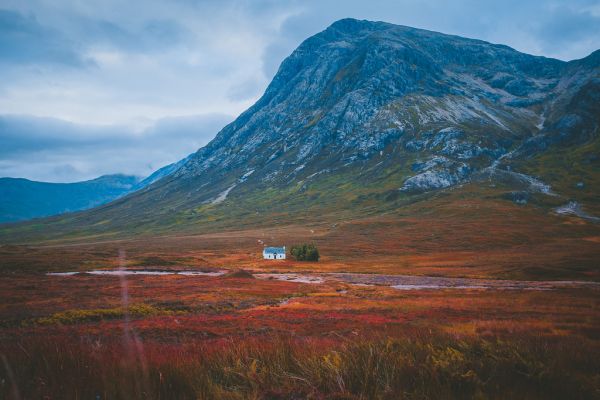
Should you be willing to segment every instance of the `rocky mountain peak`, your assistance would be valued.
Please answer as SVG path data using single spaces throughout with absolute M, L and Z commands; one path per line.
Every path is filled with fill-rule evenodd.
M 182 212 L 188 220 L 228 206 L 243 210 L 287 206 L 291 200 L 308 208 L 336 199 L 351 208 L 366 203 L 376 208 L 385 199 L 410 199 L 423 193 L 459 186 L 468 182 L 498 183 L 519 190 L 518 201 L 528 198 L 524 193 L 539 193 L 544 196 L 557 196 L 553 184 L 522 169 L 526 162 L 563 145 L 596 147 L 599 129 L 598 88 L 597 52 L 583 60 L 568 62 L 525 54 L 506 46 L 387 23 L 343 19 L 305 41 L 285 59 L 262 97 L 234 121 L 221 130 L 211 142 L 187 158 L 158 172 L 151 179 L 152 185 L 114 205 L 152 220 L 158 209 L 163 213 Z M 318 195 L 324 191 L 328 193 L 327 198 Z
M 449 158 L 451 166 L 459 159 L 461 171 L 472 171 L 492 162 L 511 149 L 517 138 L 531 136 L 542 118 L 532 107 L 550 98 L 565 68 L 566 62 L 520 53 L 506 46 L 387 23 L 343 19 L 303 42 L 281 65 L 275 77 L 260 100 L 216 136 L 215 140 L 196 154 L 177 172 L 178 176 L 193 177 L 215 169 L 226 175 L 228 171 L 243 168 L 255 171 L 253 178 L 268 182 L 288 182 L 292 176 L 314 173 L 324 169 L 332 170 L 372 157 L 394 142 L 397 149 L 410 152 L 431 152 Z M 477 166 L 462 167 L 467 159 L 476 159 Z M 479 129 L 477 140 L 471 136 Z

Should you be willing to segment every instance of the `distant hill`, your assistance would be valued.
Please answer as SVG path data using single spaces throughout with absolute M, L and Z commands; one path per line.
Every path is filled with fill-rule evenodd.
M 17 178 L 0 178 L 0 222 L 12 222 L 88 209 L 111 201 L 129 192 L 141 182 L 139 177 L 123 175 L 106 175 L 92 180 L 73 183 L 54 183 L 40 182 Z
M 230 124 L 223 128 L 208 145 L 151 178 L 148 186 L 101 207 L 86 212 L 48 221 L 42 234 L 32 225 L 15 226 L 0 235 L 0 239 L 48 237 L 49 232 L 72 236 L 73 232 L 110 237 L 184 230 L 218 229 L 315 221 L 337 221 L 399 211 L 419 201 L 425 211 L 430 197 L 451 191 L 456 194 L 469 184 L 469 195 L 479 201 L 498 200 L 522 207 L 534 207 L 549 215 L 560 209 L 592 216 L 600 214 L 600 52 L 569 62 L 525 54 L 503 45 L 381 22 L 343 19 L 304 41 L 283 63 L 262 97 Z M 434 208 L 431 212 L 450 219 L 455 210 Z M 558 207 L 574 203 L 570 209 Z

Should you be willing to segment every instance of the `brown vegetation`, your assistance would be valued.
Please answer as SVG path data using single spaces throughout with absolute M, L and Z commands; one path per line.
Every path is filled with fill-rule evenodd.
M 400 291 L 391 288 L 355 286 L 331 280 L 321 284 L 301 284 L 274 280 L 178 275 L 116 277 L 87 275 L 57 276 L 13 274 L 0 281 L 0 318 L 2 322 L 0 352 L 4 361 L 1 375 L 0 397 L 45 398 L 203 398 L 207 399 L 340 398 L 358 399 L 433 398 L 594 398 L 600 389 L 598 378 L 600 351 L 600 298 L 596 289 L 565 289 L 549 291 L 445 290 Z
M 402 291 L 382 286 L 357 286 L 330 279 L 319 285 L 252 278 L 251 272 L 353 272 L 534 280 L 570 279 L 600 281 L 599 254 L 600 226 L 574 217 L 560 217 L 538 209 L 487 198 L 485 202 L 441 194 L 426 205 L 416 204 L 402 211 L 357 220 L 262 228 L 241 228 L 224 232 L 179 234 L 108 241 L 79 240 L 0 246 L 0 398 L 86 398 L 315 399 L 534 398 L 600 398 L 600 340 L 600 296 L 594 286 L 551 290 L 495 290 L 463 289 Z M 212 271 L 223 268 L 233 272 L 223 277 L 172 275 L 99 276 L 95 275 L 47 276 L 48 271 L 81 271 L 119 267 L 134 269 Z M 284 260 L 273 262 L 261 260 L 262 244 L 315 242 L 322 256 L 318 263 Z

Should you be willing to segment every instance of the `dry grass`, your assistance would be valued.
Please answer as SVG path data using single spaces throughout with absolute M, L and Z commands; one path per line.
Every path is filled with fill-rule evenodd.
M 400 291 L 382 287 L 358 287 L 332 281 L 320 285 L 225 277 L 137 276 L 122 280 L 117 277 L 81 275 L 62 277 L 11 275 L 0 281 L 1 357 L 0 398 L 58 398 L 241 399 L 317 399 L 532 398 L 597 398 L 600 388 L 600 319 L 597 312 L 600 298 L 593 289 L 542 291 L 445 290 Z
M 600 225 L 570 217 L 555 216 L 540 209 L 519 206 L 504 201 L 465 199 L 444 196 L 429 201 L 427 209 L 419 203 L 399 213 L 359 220 L 305 225 L 280 226 L 261 229 L 254 228 L 227 232 L 164 236 L 101 242 L 61 243 L 31 246 L 0 246 L 0 271 L 58 271 L 116 267 L 118 250 L 126 250 L 128 266 L 190 267 L 194 268 L 215 267 L 291 271 L 336 271 L 491 278 L 547 280 L 558 279 L 600 280 L 598 241 L 600 237 Z M 317 243 L 322 257 L 318 263 L 286 261 L 267 262 L 261 259 L 262 246 L 288 244 L 297 242 Z
M 362 287 L 331 281 L 318 285 L 235 277 L 189 277 L 179 275 L 118 277 L 83 275 L 64 277 L 43 275 L 48 271 L 75 271 L 117 267 L 120 262 L 131 268 L 247 269 L 259 271 L 349 271 L 491 278 L 564 279 L 600 280 L 599 255 L 600 226 L 569 217 L 556 217 L 534 207 L 522 207 L 501 201 L 440 196 L 431 200 L 430 209 L 418 204 L 398 212 L 360 220 L 230 231 L 97 242 L 48 243 L 31 246 L 0 246 L 0 398 L 201 399 L 319 399 L 570 398 L 577 399 L 600 398 L 600 297 L 595 289 L 564 289 L 552 291 L 500 290 L 419 290 L 404 292 L 384 287 Z M 295 242 L 316 242 L 323 257 L 318 263 L 297 263 L 293 261 L 265 261 L 260 258 L 261 244 L 278 245 Z M 128 257 L 119 261 L 119 251 Z
M 503 340 L 456 339 L 441 335 L 423 335 L 398 338 L 365 338 L 336 342 L 311 339 L 272 338 L 269 342 L 253 340 L 235 340 L 190 346 L 173 346 L 157 344 L 143 345 L 137 342 L 112 343 L 58 340 L 25 340 L 2 348 L 4 363 L 10 366 L 10 374 L 3 373 L 4 383 L 0 390 L 3 397 L 43 398 L 170 399 L 417 399 L 483 398 L 580 399 L 598 398 L 598 377 L 592 372 L 600 369 L 600 349 L 596 343 L 587 343 L 585 348 L 579 343 L 567 339 L 553 340 L 534 338 Z

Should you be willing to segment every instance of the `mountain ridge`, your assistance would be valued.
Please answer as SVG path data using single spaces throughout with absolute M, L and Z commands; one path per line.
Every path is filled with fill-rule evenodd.
M 186 226 L 194 229 L 216 223 L 232 225 L 237 220 L 248 224 L 283 223 L 282 213 L 298 213 L 306 218 L 333 212 L 348 217 L 400 209 L 403 205 L 428 198 L 426 194 L 471 183 L 498 196 L 521 202 L 533 201 L 549 210 L 575 198 L 594 213 L 599 211 L 595 191 L 600 178 L 593 171 L 599 160 L 590 158 L 599 147 L 597 94 L 600 81 L 598 51 L 583 59 L 567 62 L 518 52 L 511 47 L 385 23 L 344 19 L 304 41 L 281 65 L 262 97 L 230 124 L 224 127 L 211 142 L 188 157 L 147 187 L 114 202 L 73 217 L 60 225 L 86 223 L 95 232 L 129 232 L 132 223 L 142 231 L 162 231 Z M 586 175 L 584 185 L 575 189 L 577 176 L 546 172 L 544 167 L 559 165 L 562 145 L 590 160 L 574 172 Z M 555 157 L 544 163 L 542 157 Z
M 348 26 L 352 27 L 373 26 L 388 29 L 399 29 L 410 32 L 425 32 L 429 35 L 437 35 L 468 43 L 475 43 L 479 45 L 489 46 L 487 42 L 477 40 L 465 39 L 459 37 L 440 34 L 434 32 L 419 30 L 413 28 L 401 27 L 381 22 L 371 23 L 365 21 L 347 20 L 336 21 L 330 28 L 304 41 L 295 52 L 283 62 L 276 76 L 267 89 L 264 96 L 254 105 L 229 126 L 223 129 L 220 134 L 226 133 L 229 127 L 235 129 L 246 122 L 246 114 L 250 114 L 264 105 L 269 103 L 279 90 L 278 86 L 280 81 L 286 81 L 294 74 L 286 73 L 287 68 L 295 71 L 296 67 L 291 67 L 287 64 L 293 63 L 298 54 L 303 52 L 305 47 L 314 47 L 312 42 L 320 40 L 320 35 L 328 36 L 331 30 L 337 31 L 339 26 Z M 551 62 L 550 70 L 554 71 L 558 68 L 563 70 L 569 67 L 569 63 L 557 60 L 536 56 L 530 56 L 518 52 L 504 45 L 490 45 L 496 48 L 517 54 L 519 58 L 524 57 L 538 61 L 542 60 Z M 217 138 L 207 146 L 199 150 L 191 159 L 190 164 L 200 158 L 211 149 L 211 145 L 217 148 L 222 146 L 227 139 L 225 134 L 221 138 L 218 134 Z M 184 177 L 186 169 L 193 169 L 193 165 L 185 165 L 177 174 Z M 502 126 L 502 123 L 492 116 L 488 115 L 495 122 Z M 584 63 L 589 60 L 587 58 L 580 60 L 580 63 Z M 519 93 L 519 88 L 511 88 L 515 92 Z M 353 32 L 357 29 L 349 29 Z M 531 125 L 528 129 L 533 130 Z M 593 66 L 597 67 L 598 63 Z
M 0 223 L 17 221 L 43 217 L 87 209 L 109 202 L 132 191 L 142 181 L 139 177 L 121 174 L 112 174 L 85 181 L 69 183 L 55 183 L 35 181 L 23 178 L 14 178 L 6 177 L 0 178 Z

